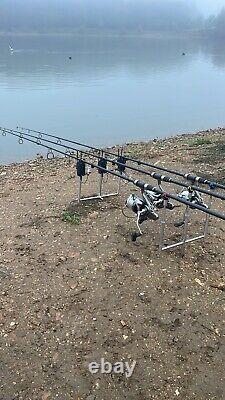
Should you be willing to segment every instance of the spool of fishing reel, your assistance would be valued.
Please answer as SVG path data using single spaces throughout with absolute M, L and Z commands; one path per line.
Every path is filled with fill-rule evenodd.
M 165 205 L 167 209 L 172 210 L 176 207 L 175 206 L 172 202 L 170 202 L 168 198 L 165 198 L 165 196 L 161 194 L 158 194 L 153 191 L 148 190 L 144 192 L 144 196 L 148 196 L 147 197 L 154 205 L 157 209 L 161 209 L 165 207 Z M 166 199 L 166 204 L 165 202 Z

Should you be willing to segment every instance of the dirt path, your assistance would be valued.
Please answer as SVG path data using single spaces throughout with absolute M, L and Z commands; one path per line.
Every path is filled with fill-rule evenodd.
M 0 291 L 1 295 L 0 312 L 0 400 L 95 400 L 122 399 L 135 400 L 154 399 L 221 400 L 225 398 L 224 368 L 225 352 L 224 326 L 225 318 L 224 270 L 225 222 L 212 220 L 209 235 L 205 242 L 198 242 L 189 246 L 185 257 L 177 250 L 157 256 L 158 227 L 157 223 L 148 223 L 145 228 L 145 235 L 135 244 L 129 239 L 135 223 L 131 220 L 126 219 L 121 212 L 127 195 L 137 190 L 131 186 L 123 183 L 121 197 L 79 206 L 73 201 L 76 195 L 75 167 L 66 160 L 34 160 L 23 164 L 0 168 Z M 170 139 L 140 144 L 127 145 L 126 152 L 134 156 L 177 169 L 198 173 L 225 182 L 225 146 L 224 131 L 220 129 L 192 135 L 185 135 Z M 99 363 L 101 358 L 113 363 L 121 361 L 137 362 L 133 375 L 129 379 L 121 374 L 90 374 L 88 364 L 94 361 Z M 168 241 L 179 235 L 173 226 L 174 220 L 183 209 L 178 210 L 177 216 L 169 213 L 168 228 Z M 93 173 L 85 188 L 86 193 L 95 193 L 98 175 Z M 191 233 L 199 230 L 204 218 L 199 212 L 195 217 L 191 226 Z M 105 185 L 108 191 L 117 187 L 116 179 L 110 179 Z M 214 206 L 224 211 L 224 205 L 215 201 Z

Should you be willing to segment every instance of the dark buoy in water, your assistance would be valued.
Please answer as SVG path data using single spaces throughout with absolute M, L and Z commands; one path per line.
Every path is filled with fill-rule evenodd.
M 72 60 L 72 57 L 70 55 L 69 59 Z
M 187 54 L 184 52 L 181 54 L 184 56 Z

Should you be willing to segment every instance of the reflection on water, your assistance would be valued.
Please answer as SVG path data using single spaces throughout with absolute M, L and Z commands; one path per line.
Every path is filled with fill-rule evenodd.
M 56 83 L 59 85 L 71 84 L 71 80 L 75 83 L 87 85 L 112 76 L 125 70 L 135 75 L 139 75 L 144 77 L 151 72 L 156 73 L 184 65 L 191 60 L 181 57 L 184 46 L 182 42 L 141 39 L 94 38 L 66 38 L 59 37 L 58 39 L 46 37 L 48 38 L 18 38 L 14 39 L 14 51 L 12 55 L 8 49 L 8 40 L 4 39 L 2 43 L 1 54 L 3 54 L 3 60 L 1 60 L 0 71 L 6 73 L 8 78 L 4 83 L 13 89 L 26 86 L 35 89 L 42 87 L 51 86 L 52 82 L 48 79 L 56 79 Z M 190 55 L 198 50 L 196 47 L 191 50 Z
M 182 39 L 120 38 L 44 36 L 46 37 L 0 37 L 0 102 L 1 112 L 0 125 L 12 127 L 23 125 L 36 129 L 41 129 L 97 145 L 105 145 L 127 141 L 150 138 L 211 127 L 225 124 L 225 101 L 224 97 L 225 77 L 225 47 L 223 42 L 216 42 Z M 15 144 L 15 139 L 1 139 L 0 159 L 3 163 L 30 157 L 38 151 L 31 145 L 22 147 Z M 14 48 L 13 54 L 9 50 L 9 44 Z

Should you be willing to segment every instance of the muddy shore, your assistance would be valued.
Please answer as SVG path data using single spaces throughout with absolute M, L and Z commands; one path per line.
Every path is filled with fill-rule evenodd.
M 154 222 L 145 225 L 144 234 L 136 243 L 132 243 L 130 235 L 134 228 L 134 220 L 128 219 L 121 212 L 128 194 L 138 192 L 132 185 L 122 184 L 121 196 L 79 205 L 74 201 L 77 191 L 75 166 L 66 159 L 45 160 L 38 158 L 24 163 L 0 167 L 0 353 L 0 400 L 143 400 L 147 399 L 218 400 L 225 398 L 224 366 L 225 362 L 225 277 L 224 273 L 225 259 L 225 225 L 223 221 L 212 219 L 210 223 L 210 233 L 206 240 L 189 245 L 184 258 L 179 249 L 165 252 L 159 257 L 157 250 L 159 226 Z M 194 173 L 225 183 L 225 129 L 220 128 L 191 135 L 184 135 L 162 140 L 155 140 L 148 143 L 127 144 L 125 150 L 132 156 L 175 169 Z M 123 374 L 90 374 L 88 367 L 90 362 L 100 362 L 101 358 L 113 363 L 137 360 L 133 375 L 129 379 Z M 183 210 L 182 206 L 175 212 L 169 213 L 165 240 L 169 243 L 180 237 L 180 231 L 172 226 Z M 191 236 L 203 228 L 204 216 L 200 213 L 193 212 L 189 233 Z M 84 187 L 84 194 L 93 194 L 97 191 L 98 175 L 94 171 Z M 118 182 L 113 177 L 103 184 L 106 191 L 116 190 Z M 222 211 L 225 205 L 216 200 L 212 206 Z M 166 190 L 177 192 L 177 188 L 168 185 Z

